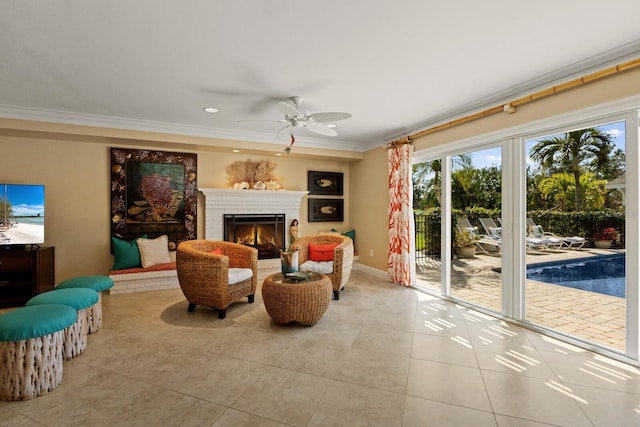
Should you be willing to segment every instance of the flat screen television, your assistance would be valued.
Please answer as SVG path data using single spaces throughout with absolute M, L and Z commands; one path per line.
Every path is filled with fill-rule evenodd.
M 44 243 L 45 214 L 45 185 L 23 184 L 0 184 L 0 246 L 7 248 L 18 245 L 38 245 Z

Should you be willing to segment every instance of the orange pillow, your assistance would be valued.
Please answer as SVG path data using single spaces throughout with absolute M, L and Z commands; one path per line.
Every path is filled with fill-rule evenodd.
M 334 251 L 335 247 L 338 246 L 338 242 L 333 244 L 309 244 L 309 260 L 314 261 L 333 261 Z
M 219 255 L 224 255 L 221 249 L 219 248 L 217 248 L 213 250 L 208 253 Z

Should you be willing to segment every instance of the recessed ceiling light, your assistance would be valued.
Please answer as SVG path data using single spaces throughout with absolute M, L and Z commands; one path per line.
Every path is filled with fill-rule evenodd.
M 233 149 L 232 152 L 237 153 L 239 153 L 241 151 L 237 149 Z
M 338 126 L 335 124 L 327 124 L 326 126 L 330 128 L 335 128 Z
M 219 110 L 217 108 L 211 107 L 207 107 L 203 108 L 204 111 L 210 113 L 217 113 Z

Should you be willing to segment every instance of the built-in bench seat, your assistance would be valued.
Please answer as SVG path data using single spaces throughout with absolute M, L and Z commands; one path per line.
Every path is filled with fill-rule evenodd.
M 166 289 L 179 288 L 176 267 L 176 262 L 161 264 L 145 268 L 141 267 L 109 271 L 109 276 L 114 282 L 114 286 L 109 290 L 109 294 L 116 294 L 131 293 Z

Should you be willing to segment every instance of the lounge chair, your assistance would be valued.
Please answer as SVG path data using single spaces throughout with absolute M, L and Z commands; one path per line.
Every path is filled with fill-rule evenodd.
M 497 225 L 492 218 L 479 218 L 479 220 L 485 230 L 486 234 L 492 238 L 501 239 L 501 234 L 502 228 Z
M 541 225 L 536 225 L 532 218 L 527 218 L 527 227 L 531 236 L 546 239 L 551 239 L 555 241 L 559 241 L 561 243 L 559 247 L 565 247 L 569 249 L 579 249 L 583 247 L 586 242 L 585 238 L 578 236 L 562 237 L 550 232 L 545 232 Z
M 457 222 L 457 226 L 460 231 L 466 230 L 480 238 L 476 242 L 476 246 L 478 250 L 487 255 L 500 255 L 501 249 L 501 238 L 493 238 L 485 234 L 480 233 L 477 227 L 472 226 L 467 218 L 459 218 Z
M 529 252 L 534 252 L 544 251 L 550 249 L 559 249 L 562 245 L 562 241 L 558 239 L 531 235 L 529 233 L 526 237 L 526 250 Z M 480 218 L 479 220 L 488 235 L 493 238 L 501 239 L 501 234 L 502 228 L 497 226 L 495 222 L 492 218 Z

